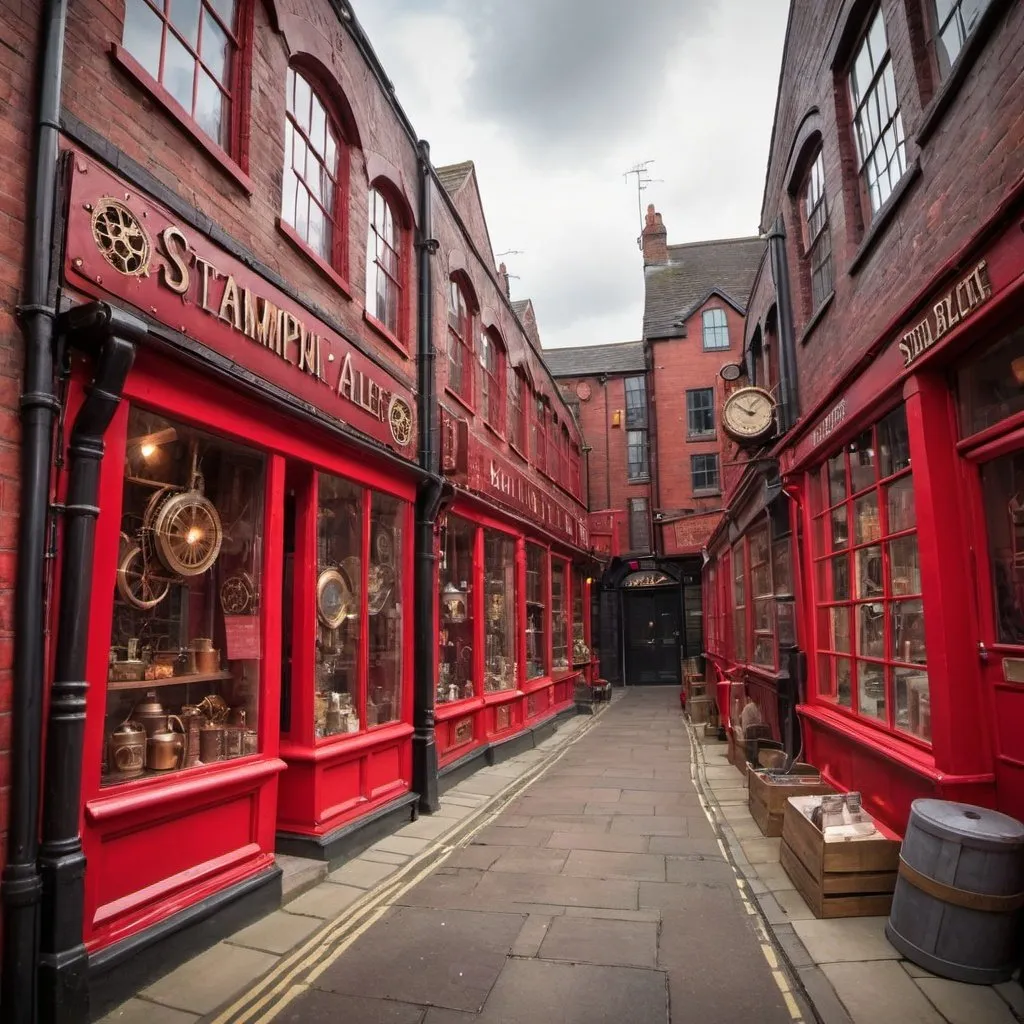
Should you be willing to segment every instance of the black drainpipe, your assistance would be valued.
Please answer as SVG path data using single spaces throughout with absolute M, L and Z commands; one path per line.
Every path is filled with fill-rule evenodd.
M 780 213 L 768 237 L 769 252 L 775 289 L 780 352 L 780 401 L 779 431 L 782 435 L 795 423 L 799 415 L 797 390 L 794 324 L 785 241 L 786 237 L 783 218 Z
M 94 375 L 72 429 L 68 449 L 68 484 L 63 512 L 64 530 L 54 675 L 50 698 L 45 751 L 45 784 L 39 861 L 43 884 L 38 984 L 40 1021 L 46 1024 L 85 1024 L 89 1016 L 88 958 L 83 940 L 85 861 L 79 830 L 82 767 L 86 711 L 86 669 L 99 486 L 105 434 L 121 400 L 123 388 L 135 357 L 135 345 L 148 333 L 145 324 L 98 302 L 63 313 L 57 327 L 69 344 L 95 354 Z
M 23 302 L 16 311 L 25 344 L 23 389 L 21 397 L 21 502 L 19 511 L 18 566 L 14 605 L 14 651 L 9 832 L 0 895 L 3 907 L 3 948 L 0 980 L 5 1024 L 36 1024 L 35 982 L 41 885 L 37 867 L 39 794 L 41 781 L 40 750 L 43 717 L 45 556 L 54 422 L 59 405 L 54 392 L 53 355 L 55 311 L 49 289 L 59 144 L 59 119 L 67 0 L 46 0 L 40 24 L 39 69 L 32 190 L 27 199 L 31 219 L 26 248 L 26 283 Z
M 416 514 L 414 589 L 414 694 L 413 789 L 419 796 L 419 810 L 431 814 L 439 808 L 434 712 L 436 651 L 433 631 L 435 571 L 435 523 L 444 499 L 445 483 L 440 474 L 435 377 L 436 357 L 433 334 L 433 307 L 432 256 L 438 251 L 438 243 L 432 236 L 431 216 L 432 182 L 429 144 L 421 139 L 419 146 L 419 237 L 417 241 L 418 312 L 418 410 L 420 466 L 431 476 L 420 484 L 417 497 Z

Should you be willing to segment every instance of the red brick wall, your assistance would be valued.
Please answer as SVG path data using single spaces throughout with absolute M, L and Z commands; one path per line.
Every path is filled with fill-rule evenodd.
M 919 5 L 898 0 L 882 0 L 906 137 L 908 162 L 919 161 L 921 173 L 859 268 L 850 268 L 863 237 L 847 117 L 846 80 L 831 73 L 832 51 L 843 25 L 833 34 L 834 24 L 848 3 L 833 1 L 794 6 L 761 225 L 767 228 L 781 211 L 786 219 L 798 339 L 803 334 L 811 314 L 806 275 L 798 251 L 799 228 L 796 207 L 788 192 L 803 141 L 811 130 L 821 131 L 833 246 L 835 300 L 811 334 L 796 346 L 801 407 L 805 415 L 844 377 L 867 347 L 901 325 L 891 323 L 933 275 L 995 211 L 1008 190 L 1024 173 L 1024 4 L 1003 4 L 1005 12 L 930 138 L 920 147 L 915 140 L 935 85 L 919 70 L 931 60 L 927 52 L 912 47 L 912 39 L 920 38 L 920 27 L 908 22 L 908 10 L 916 11 Z M 764 300 L 750 305 L 751 326 L 767 312 Z

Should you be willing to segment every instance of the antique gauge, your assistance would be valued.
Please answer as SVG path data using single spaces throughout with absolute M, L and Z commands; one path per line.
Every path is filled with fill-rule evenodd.
M 256 588 L 252 577 L 248 572 L 240 571 L 227 578 L 221 586 L 220 597 L 222 608 L 226 615 L 242 615 L 251 614 L 255 606 L 256 600 Z
M 197 477 L 189 490 L 175 492 L 169 489 L 157 493 L 150 502 L 145 514 L 145 528 L 151 532 L 160 561 L 170 572 L 183 577 L 198 576 L 210 569 L 219 555 L 223 534 L 220 516 L 212 502 L 203 495 L 201 477 Z
M 722 416 L 724 429 L 734 440 L 747 443 L 762 440 L 769 436 L 774 426 L 775 400 L 769 392 L 760 387 L 746 387 L 737 390 L 730 395 L 724 404 Z
M 321 571 L 317 584 L 317 610 L 320 621 L 328 629 L 337 629 L 353 611 L 353 600 L 351 591 L 343 575 L 337 568 L 330 567 Z

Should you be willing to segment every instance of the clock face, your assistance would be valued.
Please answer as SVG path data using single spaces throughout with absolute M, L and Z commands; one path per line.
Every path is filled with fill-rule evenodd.
M 737 440 L 751 440 L 761 438 L 771 431 L 773 424 L 775 401 L 769 393 L 760 388 L 743 388 L 733 393 L 726 402 L 723 411 L 723 426 Z
M 584 382 L 577 383 L 576 390 L 577 397 L 582 401 L 587 401 L 591 397 L 592 391 L 591 386 L 588 382 Z

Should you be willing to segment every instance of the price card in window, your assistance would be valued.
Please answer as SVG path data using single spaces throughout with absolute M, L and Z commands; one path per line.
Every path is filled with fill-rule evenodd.
M 226 657 L 228 661 L 260 659 L 261 654 L 260 647 L 259 616 L 235 615 L 237 616 L 225 616 Z

